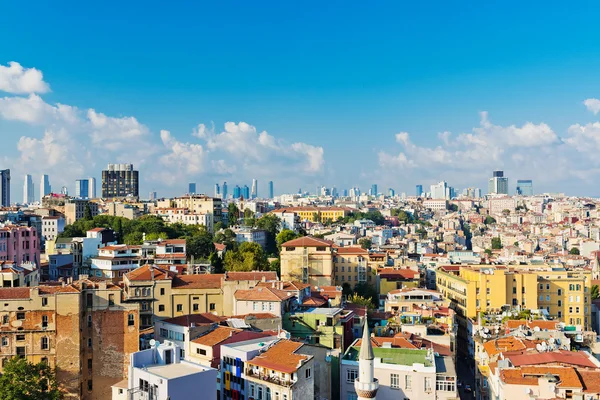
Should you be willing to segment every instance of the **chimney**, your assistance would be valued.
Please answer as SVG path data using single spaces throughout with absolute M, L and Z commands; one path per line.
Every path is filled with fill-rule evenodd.
M 276 287 L 276 282 L 272 282 L 271 288 L 272 287 L 274 290 Z

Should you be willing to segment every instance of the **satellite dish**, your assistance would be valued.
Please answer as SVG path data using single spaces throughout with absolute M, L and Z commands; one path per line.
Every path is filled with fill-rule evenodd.
M 542 342 L 541 347 L 542 347 L 542 351 L 544 351 L 544 352 L 548 350 L 548 347 L 546 343 L 544 342 Z
M 152 339 L 149 341 L 150 346 L 154 347 L 156 343 L 156 340 Z
M 539 352 L 542 352 L 542 348 L 541 344 L 538 343 L 536 346 L 536 350 Z
M 549 344 L 553 344 L 555 343 L 555 339 L 553 338 L 549 338 L 548 341 Z
M 486 327 L 485 326 L 484 331 L 486 334 L 489 333 L 489 329 Z
M 539 326 L 535 326 L 533 330 L 536 332 L 540 332 L 540 330 Z

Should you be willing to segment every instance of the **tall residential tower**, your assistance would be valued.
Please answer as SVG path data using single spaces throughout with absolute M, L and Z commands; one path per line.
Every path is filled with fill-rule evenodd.
M 10 198 L 10 186 L 11 184 L 10 169 L 6 169 L 4 170 L 0 170 L 0 206 L 5 207 L 10 206 L 11 199 Z
M 500 170 L 495 170 L 497 171 L 493 171 L 493 176 L 489 179 L 488 184 L 488 194 L 503 194 L 508 195 L 508 178 L 504 176 L 504 172 Z
M 24 181 L 23 204 L 30 204 L 34 202 L 35 201 L 34 194 L 34 186 L 32 176 L 26 173 Z
M 41 202 L 43 197 L 49 195 L 51 192 L 51 186 L 49 181 L 49 177 L 47 174 L 43 174 L 41 178 L 40 187 L 39 192 L 40 190 L 40 204 Z
M 139 197 L 139 172 L 133 169 L 133 164 L 108 164 L 107 169 L 102 171 L 102 198 L 121 198 L 129 196 Z

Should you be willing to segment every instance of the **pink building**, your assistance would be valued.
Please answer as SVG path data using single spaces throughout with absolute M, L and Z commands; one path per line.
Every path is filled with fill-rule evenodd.
M 39 266 L 40 253 L 39 242 L 36 229 L 31 227 L 11 225 L 0 228 L 0 261 L 11 261 L 19 265 L 23 262 L 32 262 Z

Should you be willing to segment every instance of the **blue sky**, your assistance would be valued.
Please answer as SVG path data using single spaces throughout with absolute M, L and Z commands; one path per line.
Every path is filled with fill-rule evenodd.
M 143 194 L 154 188 L 164 195 L 180 194 L 191 180 L 210 193 L 214 182 L 249 183 L 253 176 L 264 182 L 274 179 L 277 192 L 312 189 L 318 184 L 367 188 L 374 183 L 412 193 L 415 183 L 429 184 L 442 179 L 459 188 L 484 185 L 493 168 L 505 169 L 513 187 L 516 178 L 533 179 L 537 191 L 566 191 L 571 194 L 598 195 L 593 186 L 599 166 L 593 151 L 600 150 L 600 127 L 597 116 L 583 105 L 584 100 L 600 97 L 598 4 L 594 3 L 516 2 L 469 4 L 430 2 L 421 4 L 341 2 L 224 2 L 172 4 L 161 2 L 65 2 L 57 4 L 33 1 L 26 8 L 13 1 L 0 5 L 0 44 L 0 65 L 7 67 L 10 61 L 42 72 L 50 91 L 35 91 L 45 106 L 54 107 L 59 103 L 76 108 L 77 124 L 53 114 L 23 119 L 28 110 L 16 113 L 15 97 L 29 98 L 31 92 L 0 91 L 0 134 L 5 145 L 0 151 L 0 161 L 20 174 L 49 172 L 55 188 L 67 184 L 72 191 L 76 177 L 98 174 L 107 161 L 131 161 L 141 166 Z M 98 125 L 89 118 L 89 108 L 107 117 Z M 205 124 L 209 133 L 192 136 L 199 124 Z M 16 178 L 13 189 L 20 194 L 21 178 Z M 107 141 L 114 141 L 122 147 L 107 149 Z M 400 132 L 408 132 L 410 141 L 397 138 Z M 228 121 L 247 125 L 225 127 Z

